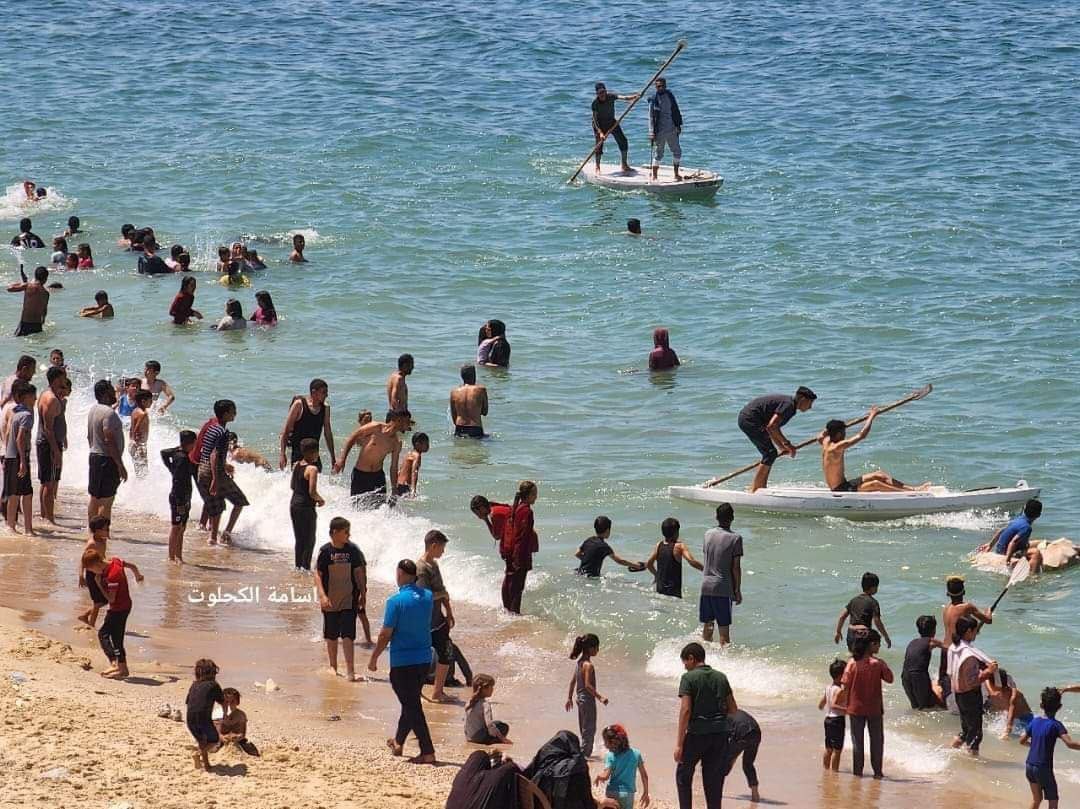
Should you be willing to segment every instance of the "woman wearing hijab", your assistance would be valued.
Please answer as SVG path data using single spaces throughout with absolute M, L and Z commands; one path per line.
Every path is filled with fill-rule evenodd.
M 667 328 L 658 327 L 653 331 L 654 348 L 649 356 L 648 364 L 650 371 L 669 370 L 679 366 L 680 362 L 676 353 L 669 345 L 669 333 Z

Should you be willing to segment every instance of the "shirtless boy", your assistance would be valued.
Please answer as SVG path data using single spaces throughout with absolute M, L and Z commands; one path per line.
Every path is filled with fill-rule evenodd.
M 488 400 L 486 387 L 476 384 L 476 371 L 474 365 L 466 365 L 461 368 L 460 374 L 463 384 L 451 391 L 450 398 L 451 417 L 455 426 L 455 437 L 485 438 L 482 423 L 482 417 L 488 415 Z
M 388 409 L 392 411 L 408 410 L 408 387 L 406 381 L 406 377 L 411 374 L 414 368 L 414 359 L 411 354 L 406 353 L 399 356 L 397 363 L 397 370 L 392 373 L 388 379 L 387 385 Z
M 970 617 L 982 624 L 992 624 L 993 620 L 992 610 L 985 612 L 978 609 L 974 603 L 965 600 L 966 591 L 964 578 L 959 576 L 950 576 L 946 581 L 946 591 L 951 603 L 944 606 L 942 613 L 943 636 L 947 645 L 952 643 L 957 621 L 964 616 Z M 939 671 L 939 682 L 943 690 L 943 697 L 947 698 L 951 689 L 951 682 L 946 673 L 947 665 L 947 648 L 942 650 Z
M 66 424 L 63 401 L 69 382 L 64 369 L 53 366 L 48 369 L 46 376 L 48 387 L 39 398 L 37 404 L 38 433 L 36 443 L 36 452 L 40 490 L 40 517 L 55 525 L 55 503 L 62 466 L 63 453 L 66 448 Z
M 20 322 L 13 336 L 24 336 L 41 332 L 47 313 L 50 294 L 45 287 L 49 275 L 48 268 L 39 265 L 34 272 L 34 280 L 30 281 L 26 280 L 6 287 L 9 292 L 23 292 L 24 296 L 20 318 Z
M 384 502 L 388 490 L 386 473 L 383 468 L 386 456 L 391 455 L 390 479 L 396 481 L 398 477 L 398 464 L 402 441 L 400 435 L 408 431 L 411 424 L 411 415 L 408 410 L 388 411 L 385 422 L 372 421 L 355 429 L 348 439 L 333 469 L 336 474 L 343 471 L 353 445 L 360 445 L 359 455 L 352 473 L 350 492 L 360 505 L 367 508 L 374 508 Z
M 930 484 L 926 483 L 918 487 L 909 486 L 880 470 L 849 479 L 845 476 L 844 457 L 846 450 L 864 440 L 869 434 L 873 423 L 879 412 L 877 407 L 872 407 L 868 412 L 865 424 L 858 434 L 850 439 L 846 438 L 846 424 L 839 420 L 830 420 L 819 438 L 822 448 L 822 463 L 826 483 L 833 492 L 893 492 L 927 490 Z
M 153 395 L 149 390 L 141 389 L 135 395 L 136 408 L 132 411 L 129 434 L 130 444 L 129 450 L 132 458 L 133 468 L 137 477 L 145 477 L 147 470 L 147 449 L 150 425 L 149 411 L 153 401 Z
M 395 487 L 395 496 L 415 495 L 418 488 L 419 474 L 422 462 L 422 455 L 429 451 L 430 443 L 428 435 L 421 432 L 413 435 L 412 440 L 413 449 L 407 455 L 402 463 Z
M 158 412 L 164 414 L 175 400 L 174 392 L 166 381 L 160 378 L 161 366 L 158 361 L 152 360 L 145 363 L 144 370 L 144 375 L 140 382 L 142 388 L 150 392 L 155 402 L 161 401 Z

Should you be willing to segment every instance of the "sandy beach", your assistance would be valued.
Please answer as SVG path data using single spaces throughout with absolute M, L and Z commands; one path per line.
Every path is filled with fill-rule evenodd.
M 152 518 L 116 512 L 110 552 L 140 565 L 147 582 L 132 588 L 134 607 L 127 642 L 132 677 L 126 682 L 105 681 L 96 673 L 106 665 L 94 634 L 77 626 L 74 616 L 86 595 L 73 586 L 82 533 L 73 515 L 82 512 L 77 493 L 64 492 L 60 503 L 61 526 L 30 540 L 5 534 L 0 540 L 0 575 L 6 583 L 0 615 L 7 641 L 0 650 L 4 759 L 10 770 L 27 774 L 19 781 L 16 805 L 60 805 L 74 799 L 87 805 L 184 806 L 259 800 L 270 806 L 443 806 L 457 767 L 473 748 L 462 740 L 461 705 L 426 705 L 441 766 L 416 768 L 390 756 L 383 742 L 398 711 L 383 668 L 367 682 L 350 684 L 327 673 L 316 608 L 302 601 L 311 582 L 289 571 L 284 556 L 236 548 L 207 548 L 198 530 L 190 530 L 182 568 L 165 562 L 164 526 Z M 763 796 L 773 804 L 806 807 L 910 805 L 933 795 L 933 804 L 972 809 L 1021 785 L 1016 763 L 984 761 L 946 784 L 890 766 L 886 782 L 820 773 L 818 715 L 771 705 L 744 704 L 761 722 L 765 738 L 758 761 Z M 560 710 L 571 666 L 562 647 L 567 639 L 527 617 L 516 621 L 468 604 L 459 605 L 456 638 L 474 669 L 496 676 L 495 713 L 511 723 L 511 755 L 524 766 L 540 744 L 561 728 L 576 730 L 576 718 Z M 675 802 L 670 744 L 674 734 L 676 697 L 615 653 L 598 658 L 599 683 L 612 702 L 599 716 L 602 724 L 618 721 L 630 728 L 632 743 L 644 753 L 659 807 Z M 191 761 L 192 742 L 184 724 L 156 716 L 162 703 L 182 708 L 195 659 L 208 655 L 221 666 L 220 684 L 239 688 L 249 720 L 249 737 L 263 750 L 262 759 L 232 749 L 212 756 L 212 773 L 194 772 Z M 388 589 L 375 581 L 368 596 L 374 633 Z M 738 766 L 725 787 L 726 796 L 742 803 L 750 798 Z M 240 587 L 259 588 L 261 604 L 236 604 Z M 292 591 L 293 603 L 269 603 L 267 593 Z M 270 677 L 279 687 L 270 694 L 255 685 Z M 357 647 L 358 669 L 362 671 L 368 653 Z M 208 607 L 211 592 L 223 602 Z

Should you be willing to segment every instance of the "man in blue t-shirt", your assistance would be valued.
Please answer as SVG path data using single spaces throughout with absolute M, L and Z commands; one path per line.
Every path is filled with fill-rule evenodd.
M 387 600 L 382 627 L 368 665 L 369 671 L 377 671 L 378 658 L 389 645 L 390 651 L 390 680 L 392 688 L 401 705 L 401 712 L 395 736 L 386 742 L 395 756 L 401 756 L 404 742 L 411 731 L 416 735 L 421 754 L 408 760 L 412 763 L 436 764 L 435 752 L 421 702 L 421 693 L 432 661 L 431 630 L 431 618 L 433 602 L 432 591 L 416 586 L 417 568 L 412 560 L 404 559 L 397 564 L 396 578 L 400 590 Z
M 1053 753 L 1058 737 L 1072 750 L 1080 749 L 1080 742 L 1075 742 L 1069 737 L 1067 729 L 1055 717 L 1062 704 L 1061 690 L 1051 687 L 1043 690 L 1040 702 L 1045 716 L 1034 718 L 1029 727 L 1021 736 L 1020 744 L 1031 746 L 1026 761 L 1026 775 L 1033 797 L 1032 807 L 1038 807 L 1043 799 L 1047 800 L 1051 809 L 1057 809 L 1059 797 L 1056 780 L 1053 770 Z
M 1025 505 L 1023 513 L 1012 520 L 1003 528 L 999 530 L 985 547 L 987 550 L 991 549 L 996 553 L 1005 555 L 1008 560 L 1025 555 L 1035 573 L 1041 572 L 1042 556 L 1038 549 L 1030 547 L 1030 539 L 1033 529 L 1033 524 L 1042 514 L 1042 502 L 1032 498 Z

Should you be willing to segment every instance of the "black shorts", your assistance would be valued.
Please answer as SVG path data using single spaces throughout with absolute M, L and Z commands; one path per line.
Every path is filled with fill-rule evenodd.
M 169 499 L 171 518 L 170 516 L 171 525 L 176 526 L 185 526 L 190 518 L 191 501 L 189 497 L 185 502 L 179 502 L 173 494 L 169 494 Z
M 323 612 L 323 637 L 327 640 L 347 639 L 355 640 L 356 634 L 356 624 L 357 614 L 355 609 L 337 611 Z
M 14 336 L 24 336 L 32 334 L 43 332 L 43 327 L 42 323 L 33 323 L 24 321 L 20 321 L 19 325 L 14 333 Z
M 88 492 L 91 497 L 99 499 L 108 499 L 114 497 L 120 484 L 119 468 L 109 456 L 91 453 L 89 457 L 89 475 Z
M 188 711 L 186 719 L 187 727 L 198 744 L 203 745 L 215 744 L 219 742 L 220 738 L 210 713 L 204 711 L 194 712 Z
M 1039 785 L 1043 792 L 1043 798 L 1048 801 L 1059 801 L 1059 794 L 1056 779 L 1052 767 L 1031 765 L 1025 765 L 1025 774 L 1029 783 Z
M 39 476 L 39 482 L 46 483 L 59 482 L 61 474 L 60 463 L 62 459 L 62 452 L 60 458 L 56 459 L 55 466 L 50 444 L 46 441 L 37 443 L 36 448 L 36 456 Z
M 374 472 L 367 472 L 354 468 L 352 474 L 350 492 L 355 501 L 355 506 L 363 508 L 376 508 L 386 501 L 387 483 L 385 472 L 381 469 Z
M 863 480 L 863 476 L 859 476 L 852 479 L 846 480 L 838 486 L 831 490 L 835 492 L 857 492 Z
M 608 137 L 614 139 L 618 145 L 619 149 L 624 153 L 628 151 L 628 142 L 626 137 L 622 130 L 620 125 L 616 125 L 610 131 Z M 603 143 L 597 147 L 597 156 L 602 155 L 603 151 Z M 601 137 L 594 130 L 594 137 L 598 142 Z M 601 127 L 606 131 L 611 127 Z
M 455 437 L 485 438 L 485 435 L 481 426 L 475 425 L 464 426 L 460 425 L 455 427 Z
M 210 494 L 212 475 L 208 464 L 201 466 L 197 480 L 200 493 L 204 501 L 204 508 L 206 516 L 213 518 L 219 516 L 224 513 L 227 501 L 236 507 L 244 507 L 250 504 L 233 479 L 223 469 L 219 469 L 217 477 L 217 494 Z
M 395 488 L 394 492 L 395 496 L 400 497 L 408 495 L 411 493 L 411 487 L 407 484 L 398 484 Z
M 772 466 L 779 454 L 767 432 L 764 428 L 740 417 L 738 421 L 738 426 L 761 454 L 761 465 Z
M 27 495 L 32 495 L 33 491 L 28 461 L 25 476 L 19 476 L 19 469 L 20 463 L 18 458 L 4 458 L 4 464 L 3 495 L 5 499 Z
M 444 665 L 450 665 L 453 659 L 453 646 L 450 637 L 450 629 L 448 624 L 444 622 L 441 627 L 431 631 L 431 640 L 432 646 L 436 654 L 438 663 Z
M 107 605 L 108 601 L 98 585 L 96 575 L 88 570 L 84 570 L 84 580 L 93 603 L 100 607 Z
M 825 744 L 826 749 L 831 750 L 842 750 L 844 746 L 845 730 L 846 721 L 844 716 L 837 716 L 835 717 L 825 717 L 824 722 Z
M 926 671 L 908 672 L 904 671 L 901 678 L 903 688 L 912 708 L 916 710 L 924 710 L 937 707 L 938 703 L 931 686 L 930 674 Z

